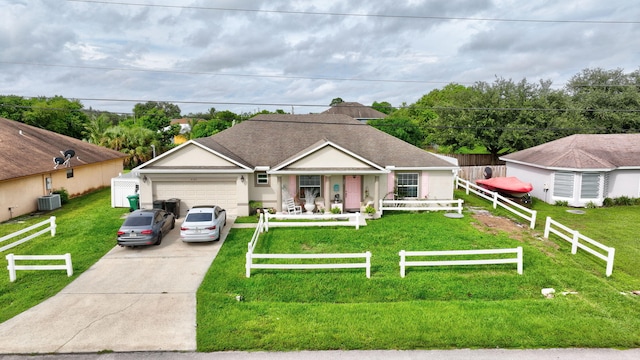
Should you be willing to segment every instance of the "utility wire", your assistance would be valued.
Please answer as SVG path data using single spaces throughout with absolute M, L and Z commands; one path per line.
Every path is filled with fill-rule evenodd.
M 152 4 L 121 2 L 98 1 L 92 0 L 66 0 L 72 2 L 77 2 L 101 4 L 165 8 L 217 11 L 228 11 L 258 13 L 288 14 L 301 15 L 328 16 L 353 17 L 383 18 L 402 19 L 428 20 L 447 21 L 451 20 L 468 21 L 514 22 L 535 23 L 568 23 L 591 24 L 640 24 L 639 20 L 563 20 L 541 19 L 517 19 L 495 18 L 460 17 L 440 16 L 406 15 L 351 13 L 298 11 L 286 10 L 249 9 L 218 7 Z

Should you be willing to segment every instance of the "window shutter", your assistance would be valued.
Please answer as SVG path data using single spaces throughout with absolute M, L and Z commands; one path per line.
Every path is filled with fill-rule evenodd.
M 581 195 L 579 196 L 583 199 L 597 199 L 600 194 L 600 173 L 583 173 L 582 176 Z
M 573 198 L 574 173 L 570 172 L 556 172 L 554 178 L 554 190 L 553 195 L 559 197 Z

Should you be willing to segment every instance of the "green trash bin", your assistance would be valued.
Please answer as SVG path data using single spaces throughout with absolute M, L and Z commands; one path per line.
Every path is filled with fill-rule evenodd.
M 136 194 L 127 196 L 129 203 L 130 207 L 129 211 L 131 212 L 135 210 L 139 209 L 139 194 Z

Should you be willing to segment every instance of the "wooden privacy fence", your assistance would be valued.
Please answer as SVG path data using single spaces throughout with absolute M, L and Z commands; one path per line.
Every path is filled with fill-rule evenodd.
M 460 170 L 457 175 L 459 177 L 466 180 L 470 181 L 474 181 L 478 179 L 484 179 L 485 177 L 484 172 L 487 167 L 491 168 L 492 172 L 492 177 L 502 177 L 506 176 L 506 165 L 495 165 L 487 166 L 489 165 L 479 166 L 466 166 L 460 165 Z
M 463 205 L 463 199 L 451 200 L 432 200 L 420 199 L 400 200 L 380 199 L 379 204 L 379 210 L 382 216 L 385 210 L 412 211 L 456 211 L 460 214 L 462 213 Z
M 572 244 L 572 248 L 571 253 L 576 255 L 578 247 L 582 249 L 606 262 L 606 270 L 605 272 L 607 277 L 611 276 L 613 269 L 615 252 L 615 248 L 608 247 L 600 243 L 581 234 L 577 231 L 573 230 L 558 222 L 553 220 L 548 216 L 545 223 L 544 238 L 549 238 L 549 233 L 553 233 Z M 580 240 L 584 240 L 585 242 L 594 246 L 604 251 L 605 255 L 595 250 L 580 242 Z M 566 233 L 559 231 L 563 229 Z M 557 227 L 559 229 L 555 229 L 553 226 Z
M 523 272 L 523 251 L 521 246 L 516 248 L 508 249 L 467 250 L 435 251 L 408 251 L 402 250 L 399 252 L 400 258 L 400 273 L 401 277 L 405 278 L 406 267 L 413 266 L 444 266 L 467 265 L 509 264 L 513 263 L 517 264 L 517 271 L 520 276 Z M 515 253 L 517 257 L 513 258 L 474 259 L 457 260 L 421 261 L 407 261 L 406 258 L 410 256 L 413 257 L 456 256 L 510 254 Z
M 260 234 L 268 229 L 268 219 L 272 214 L 260 214 L 258 225 L 255 230 L 251 240 L 248 244 L 248 250 L 246 254 L 246 276 L 248 279 L 251 275 L 251 269 L 333 269 L 356 268 L 362 268 L 366 269 L 366 276 L 370 279 L 371 267 L 371 253 L 368 251 L 364 253 L 344 253 L 322 254 L 258 254 L 254 253 Z M 358 259 L 363 257 L 365 262 L 327 263 L 307 263 L 303 264 L 281 263 L 254 263 L 253 259 L 353 259 Z M 359 221 L 359 213 L 355 220 Z M 305 225 L 309 227 L 314 225 Z M 290 223 L 293 224 L 301 224 L 299 223 Z
M 73 275 L 73 271 L 70 252 L 63 255 L 20 255 L 8 254 L 6 257 L 8 264 L 7 268 L 9 271 L 10 282 L 14 282 L 16 279 L 16 270 L 66 270 L 69 277 Z M 36 265 L 17 265 L 15 261 L 48 261 L 51 260 L 63 260 L 65 261 L 64 265 L 58 264 Z
M 0 247 L 0 253 L 6 250 L 21 244 L 45 233 L 50 231 L 51 236 L 55 236 L 56 232 L 56 225 L 55 221 L 57 217 L 53 216 L 46 220 L 0 238 L 0 243 L 14 238 L 33 230 L 46 225 L 50 225 L 49 226 L 34 233 L 24 238 L 17 240 L 2 247 Z
M 269 227 L 305 227 L 328 226 L 353 226 L 357 230 L 359 229 L 362 216 L 359 212 L 354 213 L 336 214 L 315 214 L 311 215 L 307 214 L 298 215 L 290 214 L 272 214 L 266 213 L 264 219 L 264 225 L 265 231 L 269 231 Z M 303 222 L 298 221 L 292 222 L 270 222 L 269 219 L 288 220 L 314 220 Z M 341 219 L 345 219 L 348 221 L 341 221 Z
M 529 226 L 532 230 L 535 226 L 537 211 L 529 209 L 519 204 L 518 204 L 496 192 L 491 191 L 456 176 L 456 188 L 459 187 L 465 189 L 467 195 L 471 192 L 479 196 L 492 202 L 494 210 L 499 205 L 509 211 L 529 221 Z

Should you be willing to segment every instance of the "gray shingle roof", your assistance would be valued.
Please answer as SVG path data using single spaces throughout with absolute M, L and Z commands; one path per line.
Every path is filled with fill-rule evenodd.
M 55 165 L 53 161 L 53 157 L 63 157 L 59 151 L 74 150 L 76 156 L 69 162 L 73 166 L 84 165 L 127 157 L 123 153 L 85 142 L 77 139 L 8 119 L 0 118 L 0 169 L 0 181 L 37 174 L 53 172 Z M 65 168 L 61 165 L 57 169 Z
M 370 107 L 364 105 L 357 102 L 343 102 L 333 106 L 329 109 L 323 112 L 322 114 L 338 114 L 347 115 L 355 119 L 378 119 L 385 118 L 387 115 Z
M 267 166 L 274 167 L 303 152 L 320 141 L 330 141 L 341 147 L 383 167 L 392 165 L 398 167 L 436 167 L 455 168 L 452 164 L 428 152 L 345 115 L 322 114 L 300 115 L 262 114 L 234 126 L 210 137 L 197 139 L 195 141 L 220 153 L 252 167 L 259 166 Z
M 506 161 L 514 161 L 549 168 L 585 169 L 614 169 L 620 167 L 640 167 L 640 134 L 576 134 L 500 157 Z

